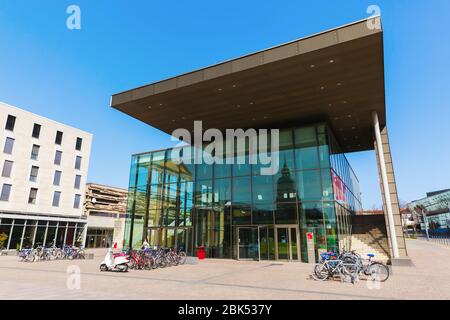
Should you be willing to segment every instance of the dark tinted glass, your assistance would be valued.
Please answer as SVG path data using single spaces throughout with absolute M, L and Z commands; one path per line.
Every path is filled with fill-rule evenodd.
M 61 145 L 63 136 L 63 132 L 59 131 L 57 131 L 55 139 L 55 143 L 59 145 Z
M 32 136 L 34 138 L 39 138 L 40 135 L 41 125 L 35 123 L 33 127 Z
M 76 141 L 76 150 L 80 151 L 82 147 L 82 138 L 80 138 L 78 137 Z
M 13 115 L 8 115 L 7 120 L 5 127 L 6 131 L 7 130 L 13 131 L 14 129 L 16 117 L 12 116 Z

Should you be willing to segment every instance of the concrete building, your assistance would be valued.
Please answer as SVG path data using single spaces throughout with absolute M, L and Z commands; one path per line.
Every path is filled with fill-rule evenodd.
M 63 245 L 82 244 L 85 234 L 86 220 L 83 214 L 84 191 L 88 170 L 92 138 L 91 134 L 34 114 L 30 112 L 0 102 L 0 167 L 1 171 L 0 182 L 0 234 L 6 235 L 6 239 L 3 243 L 3 247 L 7 249 L 23 248 L 39 245 Z
M 280 129 L 280 170 L 272 179 L 259 175 L 254 169 L 261 165 L 222 164 L 206 165 L 180 165 L 172 161 L 170 149 L 132 155 L 128 209 L 131 215 L 127 220 L 126 241 L 128 246 L 137 248 L 145 237 L 153 244 L 183 247 L 193 255 L 199 246 L 205 246 L 209 257 L 223 258 L 315 261 L 321 251 L 350 248 L 352 216 L 361 209 L 358 180 L 344 154 L 372 149 L 377 159 L 384 207 L 382 223 L 387 232 L 386 255 L 399 263 L 408 260 L 401 219 L 393 163 L 388 136 L 385 96 L 383 33 L 380 17 L 374 17 L 340 27 L 144 86 L 112 95 L 111 107 L 170 134 L 181 127 L 194 136 L 194 120 L 201 120 L 204 131 L 213 127 L 223 134 L 228 129 Z M 192 144 L 193 154 L 202 154 L 204 147 Z M 240 157 L 244 159 L 254 155 L 247 149 Z M 360 226 L 361 233 L 371 231 Z M 371 219 L 360 219 L 363 224 Z
M 86 248 L 98 248 L 111 247 L 115 242 L 120 249 L 123 245 L 128 190 L 92 183 L 86 184 L 86 198 L 84 212 L 87 217 L 88 225 L 86 240 Z

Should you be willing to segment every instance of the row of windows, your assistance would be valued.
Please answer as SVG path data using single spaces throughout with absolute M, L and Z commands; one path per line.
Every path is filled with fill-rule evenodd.
M 10 131 L 14 131 L 14 129 L 16 121 L 16 117 L 11 115 L 8 115 L 7 120 L 5 125 L 5 129 Z M 41 130 L 41 125 L 36 123 L 33 126 L 33 128 L 31 136 L 34 138 L 39 139 Z M 63 136 L 63 132 L 59 131 L 56 132 L 55 140 L 55 144 L 60 145 L 62 144 Z M 75 149 L 79 151 L 81 151 L 82 145 L 82 138 L 78 137 L 77 137 L 75 145 Z
M 0 196 L 0 201 L 9 201 L 10 196 L 12 188 L 12 184 L 3 184 Z M 28 200 L 28 204 L 36 204 L 36 202 L 38 190 L 37 188 L 30 188 L 30 190 Z M 53 207 L 59 207 L 60 203 L 61 196 L 61 192 L 59 191 L 54 191 L 53 195 L 52 204 Z M 81 196 L 80 194 L 76 194 L 74 198 L 73 208 L 75 209 L 79 209 L 80 207 Z
M 15 141 L 13 138 L 7 137 L 5 143 L 3 152 L 6 154 L 12 154 L 13 150 L 14 142 Z M 38 160 L 40 148 L 40 146 L 35 144 L 32 147 L 31 154 L 30 158 L 33 160 Z M 55 154 L 54 163 L 56 165 L 61 165 L 62 155 L 62 151 L 56 150 Z M 82 158 L 81 156 L 76 156 L 75 161 L 75 169 L 80 170 L 81 170 L 81 166 Z
M 5 160 L 2 171 L 2 177 L 9 178 L 11 177 L 12 170 L 14 161 Z M 35 166 L 32 166 L 30 172 L 29 181 L 34 182 L 36 182 L 38 177 L 39 167 Z M 60 184 L 62 172 L 63 171 L 55 170 L 53 181 L 53 185 L 57 186 L 61 185 Z M 81 175 L 76 175 L 75 177 L 74 188 L 76 189 L 80 189 L 81 179 Z

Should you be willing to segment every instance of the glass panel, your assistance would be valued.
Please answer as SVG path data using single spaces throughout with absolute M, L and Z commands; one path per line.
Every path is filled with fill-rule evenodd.
M 57 229 L 56 241 L 56 245 L 57 247 L 61 247 L 64 245 L 64 241 L 66 229 L 66 223 L 62 223 L 60 222 L 59 226 Z
M 53 197 L 52 206 L 56 207 L 60 206 L 59 205 L 60 200 L 61 192 L 55 191 Z
M 9 201 L 9 199 L 11 191 L 12 185 L 8 184 L 3 184 L 0 196 L 0 201 Z
M 320 167 L 324 168 L 328 168 L 330 167 L 329 154 L 329 149 L 326 138 L 326 134 L 321 133 L 319 134 L 318 135 L 318 140 L 319 148 L 318 146 L 319 155 L 319 159 Z
M 57 227 L 48 227 L 46 240 L 45 240 L 47 248 L 48 247 L 50 247 L 54 245 L 56 240 L 55 238 L 56 232 Z
M 34 145 L 32 146 L 31 159 L 33 160 L 37 160 L 38 158 L 39 151 L 40 147 L 38 145 Z
M 238 228 L 238 237 L 239 255 L 239 259 L 255 259 L 255 260 L 259 259 L 258 236 L 258 228 Z
M 234 178 L 232 183 L 233 185 L 233 189 L 232 196 L 233 206 L 238 205 L 250 205 L 251 203 L 250 182 L 251 182 L 250 177 L 241 177 L 239 178 Z
M 41 125 L 35 123 L 33 127 L 32 136 L 34 138 L 39 138 L 40 135 Z
M 171 248 L 175 247 L 175 229 L 169 228 L 167 230 L 167 241 L 166 246 L 167 248 Z
M 259 234 L 260 254 L 260 259 L 263 260 L 269 260 L 269 246 L 268 227 L 260 227 L 259 230 Z
M 301 223 L 303 231 L 302 234 L 304 246 L 306 246 L 306 232 L 313 232 L 314 236 L 314 244 L 316 251 L 316 259 L 318 259 L 318 249 L 327 249 L 326 242 L 326 233 L 324 227 L 324 218 L 322 206 L 322 203 L 318 202 L 308 202 L 302 204 L 302 210 Z M 302 257 L 307 259 L 306 247 L 302 247 L 302 253 L 306 256 Z
M 280 202 L 276 204 L 275 213 L 275 223 L 278 224 L 296 224 L 297 222 L 297 204 L 295 203 L 284 202 Z
M 212 186 L 213 181 L 211 180 L 203 180 L 199 181 L 195 181 L 196 185 L 194 197 L 195 205 L 201 207 L 205 207 L 209 208 L 212 207 L 213 199 L 213 189 L 212 191 L 213 184 Z
M 294 154 L 292 150 L 280 151 L 280 168 L 278 174 L 274 175 L 275 189 L 275 201 L 280 202 L 291 201 L 296 201 L 298 196 L 295 180 L 296 181 L 294 172 Z
M 3 218 L 2 220 L 2 224 L 0 224 L 0 250 L 5 249 L 7 247 L 10 234 L 11 225 L 7 224 L 6 225 L 4 220 L 8 220 Z
M 54 164 L 56 165 L 60 165 L 61 163 L 62 156 L 62 152 L 60 151 L 56 151 L 55 154 Z
M 46 227 L 38 226 L 36 230 L 35 240 L 34 244 L 35 248 L 36 246 L 40 246 L 44 245 L 44 239 Z
M 273 197 L 272 182 L 272 176 L 270 175 L 265 175 L 263 176 L 253 176 L 252 181 L 253 204 L 272 202 Z
M 268 243 L 269 249 L 268 247 L 269 253 L 269 259 L 271 260 L 275 260 L 276 258 L 276 247 L 275 242 L 274 227 L 269 227 L 268 230 Z
M 54 175 L 53 184 L 54 186 L 58 186 L 60 185 L 61 175 L 61 171 L 55 171 Z
M 9 248 L 7 249 L 11 250 L 20 249 L 20 244 L 24 227 L 22 226 L 20 226 L 14 225 L 10 241 Z
M 260 202 L 253 205 L 253 224 L 272 224 L 273 222 L 273 203 L 271 202 Z
M 6 154 L 12 154 L 13 150 L 14 141 L 16 141 L 12 138 L 7 137 L 5 141 L 5 143 L 3 152 Z
M 333 200 L 334 198 L 332 184 L 332 180 L 331 173 L 330 169 L 323 169 L 322 171 L 321 169 L 322 189 L 322 199 L 325 200 Z
M 273 205 L 272 201 L 273 197 L 272 182 L 272 175 L 266 176 L 254 176 L 252 179 L 253 205 L 253 224 L 273 223 Z
M 314 200 L 321 200 L 322 198 L 321 182 L 320 171 L 316 170 L 309 170 L 307 171 L 303 171 L 297 172 L 297 182 L 298 188 L 300 195 L 301 201 Z
M 215 179 L 214 184 L 214 203 L 219 206 L 231 205 L 231 179 L 227 178 L 223 179 Z
M 298 260 L 298 253 L 297 234 L 297 229 L 295 228 L 290 228 L 291 236 L 290 241 L 291 239 L 291 244 L 292 260 Z
M 282 228 L 276 228 L 277 234 L 277 243 L 278 255 L 278 259 L 285 260 L 289 259 L 290 256 L 289 251 L 289 239 L 288 228 L 280 227 Z
M 77 155 L 75 162 L 75 169 L 79 170 L 81 169 L 81 165 L 82 157 L 78 156 Z
M 13 162 L 11 161 L 5 160 L 3 167 L 2 173 L 2 177 L 7 177 L 5 178 L 11 177 L 11 173 L 13 165 Z
M 11 115 L 8 115 L 7 120 L 5 127 L 6 130 L 13 131 L 15 126 L 16 117 Z

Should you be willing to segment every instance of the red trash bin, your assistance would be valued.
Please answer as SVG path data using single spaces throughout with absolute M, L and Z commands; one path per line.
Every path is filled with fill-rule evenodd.
M 206 250 L 205 246 L 201 246 L 197 248 L 197 256 L 199 260 L 201 260 L 205 259 L 206 255 Z

